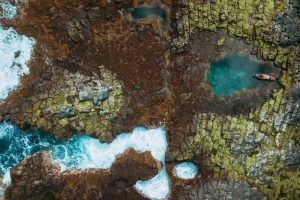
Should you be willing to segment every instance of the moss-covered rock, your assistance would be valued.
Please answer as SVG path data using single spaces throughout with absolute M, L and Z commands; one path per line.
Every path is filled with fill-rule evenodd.
M 122 93 L 122 84 L 117 80 L 115 75 L 111 73 L 103 67 L 99 67 L 100 75 L 95 74 L 92 76 L 83 75 L 77 72 L 75 74 L 65 71 L 61 73 L 57 73 L 53 78 L 53 84 L 45 91 L 47 98 L 35 98 L 32 103 L 25 108 L 26 112 L 25 119 L 31 126 L 54 134 L 61 139 L 69 136 L 71 131 L 95 135 L 102 141 L 109 141 L 113 138 L 110 131 L 111 127 L 110 122 L 120 111 L 124 104 Z M 105 93 L 105 96 L 101 95 L 107 90 L 102 90 L 102 88 L 109 88 L 109 93 Z M 87 94 L 87 99 L 82 97 Z
M 295 199 L 299 185 L 298 179 L 293 177 L 299 177 L 299 165 L 297 170 L 289 170 L 286 166 L 286 161 L 285 157 L 286 147 L 293 139 L 295 132 L 299 133 L 299 129 L 288 130 L 284 131 L 277 131 L 272 120 L 267 120 L 262 122 L 256 121 L 259 115 L 252 113 L 251 119 L 243 116 L 238 117 L 226 116 L 217 116 L 214 114 L 199 114 L 196 116 L 197 126 L 196 134 L 192 137 L 187 138 L 179 151 L 175 154 L 176 160 L 186 160 L 195 158 L 202 155 L 209 155 L 206 165 L 210 167 L 214 173 L 214 178 L 218 179 L 227 177 L 239 179 L 242 178 L 255 185 L 265 192 L 270 199 L 279 199 L 285 196 L 291 199 Z M 280 90 L 274 94 L 274 98 L 267 102 L 260 108 L 260 112 L 264 111 L 269 118 L 275 117 L 272 113 L 278 111 L 282 101 L 283 90 Z M 273 112 L 269 112 L 268 111 L 272 106 Z M 285 191 L 281 188 L 289 188 Z

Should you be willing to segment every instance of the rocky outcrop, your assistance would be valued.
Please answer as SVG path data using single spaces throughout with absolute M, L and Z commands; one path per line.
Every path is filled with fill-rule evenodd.
M 96 68 L 101 74 L 99 75 L 95 73 L 91 75 L 85 75 L 78 72 L 74 73 L 56 68 L 54 73 L 48 72 L 37 79 L 34 85 L 34 97 L 28 98 L 26 104 L 20 109 L 14 106 L 14 102 L 8 102 L 6 106 L 11 107 L 10 112 L 14 121 L 24 128 L 28 123 L 33 128 L 37 128 L 49 132 L 58 138 L 62 139 L 69 138 L 74 133 L 81 133 L 92 134 L 101 140 L 107 142 L 112 140 L 111 125 L 111 121 L 118 115 L 124 104 L 124 100 L 122 88 L 122 84 L 117 80 L 116 75 L 107 70 L 102 66 Z M 0 114 L 4 112 L 6 111 L 1 109 Z M 19 115 L 15 116 L 15 112 Z
M 299 168 L 300 164 L 300 147 L 295 145 L 295 142 L 293 141 L 291 142 L 285 146 L 284 153 L 285 161 L 285 165 L 290 169 L 294 170 L 298 168 Z
M 295 43 L 299 43 L 300 41 L 300 2 L 297 0 L 289 0 L 287 6 L 287 7 L 283 13 L 274 19 L 275 23 L 274 22 L 273 27 L 269 34 L 279 45 L 283 46 L 287 46 Z
M 72 170 L 70 171 L 61 172 L 58 165 L 52 163 L 48 152 L 44 152 L 38 153 L 28 158 L 11 170 L 11 177 L 12 183 L 6 190 L 5 197 L 7 200 L 40 199 L 104 199 L 146 199 L 139 194 L 132 186 L 139 180 L 147 180 L 155 176 L 162 168 L 162 164 L 154 159 L 149 152 L 138 154 L 134 150 L 130 150 L 126 153 L 119 156 L 110 169 L 104 170 L 96 169 L 92 169 L 85 171 Z
M 115 134 L 129 131 L 137 124 L 145 124 L 154 125 L 159 123 L 167 111 L 171 109 L 169 99 L 165 99 L 165 94 L 162 90 L 166 59 L 165 52 L 168 48 L 168 38 L 159 38 L 150 26 L 146 29 L 138 29 L 133 32 L 129 31 L 132 27 L 136 27 L 137 23 L 124 17 L 123 10 L 133 6 L 146 5 L 171 5 L 173 1 L 100 1 L 64 0 L 60 2 L 52 0 L 18 1 L 18 13 L 14 19 L 4 21 L 6 26 L 14 26 L 18 33 L 37 38 L 32 61 L 28 64 L 31 74 L 23 79 L 17 92 L 10 95 L 5 103 L 0 106 L 0 118 L 11 121 L 24 129 L 32 128 L 45 131 L 61 139 L 68 139 L 75 133 L 92 135 L 107 143 L 112 140 Z
M 293 107 L 289 123 L 290 124 L 294 126 L 300 126 L 300 57 L 299 55 L 296 59 L 295 64 L 295 84 L 293 87 L 292 91 L 292 95 L 291 99 Z
M 234 179 L 215 179 L 216 174 L 210 174 L 214 171 L 209 171 L 206 167 L 202 159 L 198 159 L 196 164 L 200 170 L 199 170 L 197 175 L 192 179 L 188 179 L 184 180 L 177 177 L 172 172 L 174 169 L 175 163 L 168 163 L 167 166 L 171 181 L 172 182 L 171 187 L 172 190 L 170 199 L 179 200 L 215 200 L 219 199 L 246 200 L 266 200 L 268 199 L 266 195 L 256 187 L 250 184 L 246 180 Z

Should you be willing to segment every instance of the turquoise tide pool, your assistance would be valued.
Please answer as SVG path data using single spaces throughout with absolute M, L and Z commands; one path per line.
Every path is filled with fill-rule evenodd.
M 228 96 L 240 91 L 247 91 L 248 89 L 252 89 L 262 87 L 270 82 L 266 81 L 258 80 L 252 77 L 257 73 L 271 73 L 270 66 L 258 62 L 248 57 L 237 54 L 231 54 L 233 55 L 228 55 L 224 58 L 220 60 L 215 61 L 211 63 L 210 70 L 208 74 L 208 81 L 212 88 L 213 92 L 216 96 Z

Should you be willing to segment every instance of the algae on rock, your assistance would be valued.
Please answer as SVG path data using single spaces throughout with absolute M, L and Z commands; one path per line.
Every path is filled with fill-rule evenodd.
M 47 91 L 44 91 L 46 98 L 34 98 L 32 104 L 25 108 L 26 112 L 24 116 L 25 120 L 32 126 L 42 130 L 50 132 L 61 138 L 65 138 L 66 132 L 93 134 L 103 141 L 107 142 L 112 140 L 111 127 L 110 121 L 115 117 L 116 117 L 123 106 L 124 102 L 122 94 L 122 84 L 115 78 L 117 77 L 102 66 L 98 68 L 101 72 L 101 75 L 94 74 L 91 76 L 84 75 L 79 73 L 71 73 L 67 71 L 59 73 L 52 77 L 52 84 L 48 86 Z

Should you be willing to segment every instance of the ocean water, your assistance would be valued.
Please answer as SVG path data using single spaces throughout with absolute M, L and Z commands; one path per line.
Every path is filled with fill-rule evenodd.
M 248 57 L 237 54 L 233 54 L 227 56 L 224 58 L 211 63 L 210 70 L 208 74 L 208 81 L 212 88 L 213 92 L 216 96 L 226 96 L 231 95 L 239 91 L 246 91 L 247 89 L 251 89 L 261 87 L 268 83 L 268 81 L 262 81 L 251 77 L 257 73 L 271 73 L 270 69 L 267 65 L 259 63 L 252 59 Z
M 17 11 L 16 7 L 12 6 L 8 1 L 9 0 L 1 0 L 0 3 L 0 19 L 2 18 L 11 19 L 16 15 Z
M 0 122 L 0 174 L 3 178 L 2 183 L 6 185 L 10 185 L 10 169 L 19 163 L 27 157 L 37 152 L 45 150 L 49 151 L 53 161 L 61 166 L 62 171 L 73 169 L 77 169 L 82 170 L 92 168 L 106 169 L 110 167 L 115 160 L 116 156 L 124 152 L 129 148 L 132 148 L 139 152 L 150 151 L 154 158 L 155 158 L 163 163 L 163 170 L 155 177 L 147 181 L 138 181 L 135 186 L 136 190 L 142 194 L 152 199 L 165 199 L 168 195 L 170 191 L 170 181 L 165 168 L 165 155 L 167 148 L 167 141 L 165 132 L 162 128 L 152 129 L 147 129 L 140 127 L 134 129 L 132 133 L 124 133 L 118 136 L 111 144 L 101 143 L 96 139 L 86 136 L 75 136 L 67 141 L 60 141 L 49 135 L 44 133 L 35 131 L 25 132 L 6 122 Z M 5 30 L 0 26 L 0 100 L 5 99 L 11 91 L 15 90 L 19 84 L 21 76 L 30 73 L 27 64 L 31 57 L 33 47 L 35 43 L 35 39 L 20 35 L 12 28 Z M 0 18 L 5 18 L 9 19 L 13 18 L 16 13 L 16 8 L 6 1 L 0 1 Z M 0 187 L 0 196 L 4 195 L 4 189 Z M 158 14 L 164 17 L 163 13 L 158 12 Z M 136 15 L 141 15 L 138 10 Z
M 35 131 L 25 132 L 6 122 L 1 122 L 0 127 L 0 175 L 5 176 L 4 181 L 6 185 L 10 183 L 9 172 L 10 168 L 14 166 L 30 155 L 43 150 L 49 150 L 54 163 L 58 163 L 63 171 L 71 169 L 77 169 L 82 170 L 91 168 L 106 169 L 110 168 L 115 160 L 116 156 L 124 152 L 129 148 L 132 148 L 139 152 L 143 152 L 150 151 L 153 157 L 165 164 L 165 155 L 167 148 L 167 140 L 164 130 L 160 128 L 152 129 L 147 129 L 140 127 L 135 128 L 132 133 L 124 133 L 120 135 L 110 144 L 100 143 L 98 139 L 95 139 L 88 136 L 75 136 L 67 141 L 59 141 L 47 134 Z M 147 181 L 138 181 L 135 186 L 136 190 L 144 195 L 152 199 L 164 199 L 170 193 L 170 183 L 169 178 L 164 166 L 163 170 L 155 177 Z
M 2 122 L 0 125 L 0 175 L 4 174 L 13 166 L 17 164 L 28 156 L 39 151 L 51 149 L 51 146 L 59 144 L 59 141 L 58 141 L 46 134 L 35 132 L 31 132 L 25 133 L 12 125 L 8 123 Z
M 35 43 L 35 40 L 22 35 L 19 35 L 13 28 L 5 29 L 4 30 L 0 23 L 0 86 L 0 101 L 6 98 L 10 92 L 16 89 L 20 82 L 20 76 L 30 73 L 27 65 L 31 57 L 33 47 Z M 0 2 L 0 9 L 1 11 L 0 18 L 6 18 L 11 19 L 16 13 L 16 8 L 12 6 L 8 2 L 4 1 L 5 2 Z
M 174 167 L 173 171 L 174 175 L 178 177 L 178 178 L 185 179 L 194 179 L 198 172 L 198 168 L 194 163 L 190 162 L 184 162 L 179 164 L 178 164 Z

